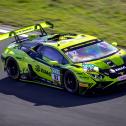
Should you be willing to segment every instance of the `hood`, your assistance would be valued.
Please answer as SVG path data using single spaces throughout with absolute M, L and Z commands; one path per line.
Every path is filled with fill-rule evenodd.
M 91 70 L 90 72 L 92 72 L 92 69 L 91 71 L 92 67 L 94 69 L 95 67 L 95 71 L 108 76 L 111 78 L 116 78 L 125 74 L 126 74 L 126 52 L 123 50 L 119 50 L 118 52 L 112 55 L 105 58 L 94 60 L 96 61 L 93 61 L 81 63 L 76 64 L 76 66 L 83 67 L 83 69 L 87 70 L 87 67 L 90 71 Z
M 117 68 L 121 66 L 123 67 L 124 65 L 126 68 L 126 52 L 125 51 L 120 49 L 118 52 L 105 58 L 99 59 L 92 61 L 81 63 L 75 63 L 74 65 L 79 67 L 83 67 L 83 64 L 91 64 L 103 70 L 106 69 Z
M 94 61 L 86 62 L 86 64 L 92 64 L 100 68 L 101 69 L 109 69 L 114 68 L 118 66 L 121 66 L 126 65 L 126 52 L 124 50 L 120 50 L 120 51 L 112 55 L 105 58 L 99 59 Z

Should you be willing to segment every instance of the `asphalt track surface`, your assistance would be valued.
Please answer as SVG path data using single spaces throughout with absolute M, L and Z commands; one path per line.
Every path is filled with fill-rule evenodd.
M 116 91 L 111 92 L 113 93 L 106 94 L 102 94 L 91 96 L 81 96 L 73 95 L 64 91 L 60 90 L 39 85 L 20 82 L 19 82 L 9 79 L 2 69 L 0 69 L 0 122 L 0 126 L 126 126 L 126 88 Z M 4 41 L 6 42 L 0 43 L 0 55 L 3 49 L 8 43 L 8 41 Z M 1 68 L 2 65 L 0 60 L 0 62 L 0 68 Z

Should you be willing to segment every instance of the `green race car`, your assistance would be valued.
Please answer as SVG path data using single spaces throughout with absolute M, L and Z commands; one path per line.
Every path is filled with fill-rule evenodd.
M 64 34 L 47 34 L 44 29 L 48 28 L 52 28 L 54 26 L 49 22 L 42 22 L 42 23 L 32 26 L 27 27 L 14 31 L 4 34 L 0 35 L 0 40 L 2 40 L 13 36 L 16 40 L 6 47 L 4 51 L 1 56 L 4 65 L 4 69 L 5 69 L 9 77 L 13 79 L 16 79 L 28 82 L 32 82 L 62 89 L 66 89 L 68 92 L 73 93 L 85 94 L 86 92 L 96 90 L 104 90 L 125 83 L 126 79 L 126 52 L 123 50 L 115 47 L 116 43 L 112 45 L 108 43 L 93 36 L 88 35 L 84 34 L 70 34 L 72 33 Z M 39 30 L 41 34 L 30 34 L 29 33 L 34 31 L 38 31 Z M 25 38 L 22 34 L 26 34 L 27 32 L 28 34 Z

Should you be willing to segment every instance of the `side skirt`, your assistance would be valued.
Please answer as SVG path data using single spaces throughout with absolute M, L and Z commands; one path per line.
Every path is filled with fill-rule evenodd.
M 46 82 L 37 80 L 30 80 L 18 79 L 23 82 L 33 83 L 45 86 L 50 87 L 51 87 L 63 90 L 65 88 L 62 87 L 58 87 L 60 86 L 54 85 L 54 84 L 50 82 Z

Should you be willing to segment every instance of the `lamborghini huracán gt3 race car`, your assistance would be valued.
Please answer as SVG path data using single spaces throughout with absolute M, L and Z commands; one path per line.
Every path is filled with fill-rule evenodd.
M 125 84 L 126 78 L 126 53 L 125 51 L 114 46 L 93 36 L 88 35 L 84 34 L 48 34 L 44 29 L 48 28 L 52 28 L 54 26 L 49 22 L 42 22 L 42 23 L 27 27 L 14 31 L 4 34 L 0 35 L 1 42 L 6 42 L 1 40 L 3 40 L 11 37 L 15 37 L 15 41 L 8 45 L 5 49 L 1 56 L 4 66 L 4 68 L 10 78 L 24 81 L 28 82 L 32 82 L 45 85 L 62 89 L 65 89 L 70 92 L 73 93 L 85 94 L 86 92 L 94 90 L 102 90 L 123 84 Z M 27 34 L 27 36 L 23 37 L 22 33 L 23 34 Z M 29 32 L 35 32 L 34 35 Z M 39 30 L 41 34 L 37 34 Z

